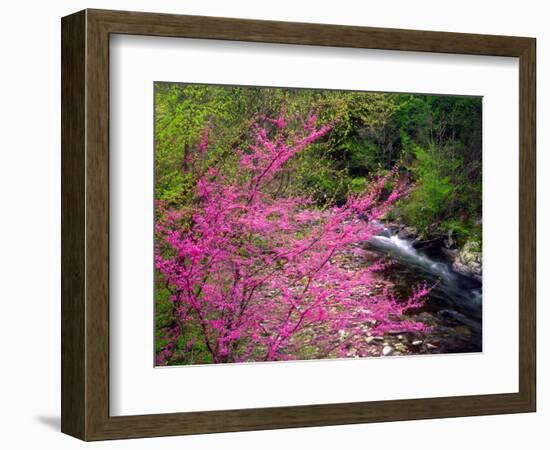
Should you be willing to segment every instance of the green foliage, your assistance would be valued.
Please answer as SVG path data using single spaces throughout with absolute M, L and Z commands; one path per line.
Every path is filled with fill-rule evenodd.
M 367 178 L 363 177 L 356 177 L 351 179 L 350 187 L 352 192 L 357 193 L 364 191 L 368 184 L 368 182 Z
M 452 233 L 462 242 L 476 238 L 481 239 L 481 229 L 478 220 L 481 216 L 481 101 L 476 98 L 436 96 L 403 96 L 398 100 L 401 105 L 395 117 L 399 130 L 400 145 L 404 164 L 410 171 L 412 180 L 416 183 L 416 189 L 407 201 L 400 203 L 404 221 L 413 225 L 427 236 Z
M 211 354 L 206 348 L 200 327 L 196 324 L 190 322 L 185 324 L 184 330 L 177 340 L 173 358 L 171 360 L 171 364 L 175 365 L 184 364 L 192 364 L 196 361 L 208 363 L 212 362 Z M 170 293 L 162 283 L 157 279 L 155 297 L 155 328 L 156 332 L 155 349 L 156 355 L 160 351 L 168 344 L 169 340 L 166 334 L 166 330 L 170 328 L 175 317 L 172 311 L 173 306 L 169 299 Z
M 336 169 L 332 160 L 321 156 L 317 157 L 309 152 L 305 152 L 297 160 L 294 164 L 296 168 L 292 175 L 292 180 L 289 184 L 289 189 L 311 196 L 319 205 L 324 205 L 342 201 L 346 196 L 348 189 L 348 177 L 346 171 Z
M 238 137 L 244 127 L 245 97 L 242 92 L 247 92 L 244 88 L 215 86 L 156 83 L 155 88 L 155 191 L 156 199 L 173 200 L 178 196 L 185 195 L 193 184 L 193 173 L 184 165 L 187 153 L 195 151 L 201 133 L 205 126 L 215 126 L 217 130 L 217 137 L 209 154 L 213 158 L 223 158 L 226 151 Z
M 415 147 L 415 163 L 411 168 L 418 183 L 416 188 L 408 198 L 402 202 L 402 209 L 405 221 L 414 224 L 422 229 L 427 229 L 431 224 L 440 222 L 448 214 L 448 210 L 453 203 L 454 189 L 449 177 L 442 174 L 442 170 L 439 167 L 433 149 L 427 150 L 420 147 Z
M 188 203 L 191 189 L 195 181 L 195 173 L 185 165 L 185 156 L 196 151 L 201 132 L 206 125 L 212 130 L 205 166 L 216 165 L 227 176 L 239 176 L 234 159 L 235 148 L 245 148 L 251 141 L 251 125 L 255 119 L 266 116 L 275 117 L 284 109 L 289 114 L 303 114 L 313 110 L 318 112 L 320 122 L 334 124 L 331 133 L 289 163 L 288 168 L 273 181 L 272 187 L 280 195 L 300 193 L 312 196 L 320 206 L 343 202 L 349 192 L 359 192 L 374 173 L 387 170 L 398 163 L 402 170 L 403 176 L 416 186 L 414 190 L 400 205 L 394 216 L 415 227 L 426 236 L 451 232 L 463 241 L 481 236 L 479 221 L 481 214 L 481 99 L 471 97 L 399 94 L 281 88 L 264 88 L 156 83 L 155 88 L 155 199 L 175 203 Z

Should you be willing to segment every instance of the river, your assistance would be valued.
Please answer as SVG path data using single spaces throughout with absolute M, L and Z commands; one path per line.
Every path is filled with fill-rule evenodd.
M 441 353 L 478 352 L 482 350 L 482 285 L 480 281 L 463 275 L 453 270 L 451 264 L 436 250 L 429 253 L 416 248 L 412 240 L 399 237 L 396 231 L 387 226 L 383 231 L 369 242 L 367 247 L 377 257 L 391 258 L 392 266 L 385 270 L 385 275 L 395 284 L 395 288 L 402 297 L 406 297 L 410 294 L 412 286 L 425 282 L 433 287 L 422 309 L 412 312 L 412 316 L 431 324 L 432 331 L 426 340 L 430 342 L 431 351 L 426 351 L 426 346 L 418 347 L 418 352 Z

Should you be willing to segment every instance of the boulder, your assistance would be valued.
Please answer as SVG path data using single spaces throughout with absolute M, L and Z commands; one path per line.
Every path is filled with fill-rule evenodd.
M 467 242 L 462 249 L 458 252 L 453 263 L 453 269 L 461 274 L 473 277 L 481 281 L 482 277 L 482 254 L 479 250 L 479 243 L 475 242 Z
M 400 239 L 409 239 L 416 240 L 418 237 L 418 231 L 413 227 L 408 226 L 404 226 L 399 230 L 397 234 Z

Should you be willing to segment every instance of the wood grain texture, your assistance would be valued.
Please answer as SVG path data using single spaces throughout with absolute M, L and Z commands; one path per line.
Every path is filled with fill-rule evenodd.
M 61 213 L 62 249 L 61 268 L 62 306 L 61 352 L 62 356 L 61 380 L 62 386 L 61 431 L 81 437 L 84 433 L 85 427 L 82 413 L 85 408 L 85 316 L 84 312 L 85 292 L 85 253 L 84 246 L 85 226 L 84 189 L 85 133 L 85 12 L 80 12 L 62 19 L 62 91 L 62 121 L 61 138 L 62 148 L 61 171 L 61 188 L 62 196 Z
M 535 411 L 536 401 L 535 361 L 536 357 L 535 328 L 535 167 L 535 39 L 528 38 L 294 23 L 98 10 L 86 10 L 62 19 L 62 347 L 62 431 L 85 440 L 111 439 L 344 424 Z M 109 35 L 114 33 L 274 43 L 519 57 L 520 63 L 520 206 L 520 293 L 520 320 L 519 392 L 506 394 L 285 407 L 222 411 L 109 417 Z
M 531 405 L 532 409 L 536 410 L 536 41 L 532 39 L 525 48 L 520 58 L 520 103 L 519 107 L 520 129 L 519 158 L 520 162 L 519 173 L 520 184 L 519 189 L 519 304 L 519 346 L 520 392 Z
M 88 10 L 89 16 L 101 21 L 113 33 L 154 36 L 179 37 L 259 42 L 376 49 L 469 54 L 474 55 L 521 56 L 529 38 L 472 34 L 365 27 L 239 19 L 133 12 L 94 10 Z

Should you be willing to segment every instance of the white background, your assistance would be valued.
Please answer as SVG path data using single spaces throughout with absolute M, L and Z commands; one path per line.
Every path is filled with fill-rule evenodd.
M 59 17 L 85 7 L 146 10 L 168 12 L 437 30 L 534 36 L 538 37 L 538 171 L 539 175 L 538 252 L 539 413 L 532 414 L 392 423 L 155 439 L 88 444 L 96 448 L 209 448 L 229 449 L 370 447 L 436 449 L 492 448 L 547 448 L 550 396 L 546 383 L 549 376 L 549 334 L 544 325 L 550 318 L 549 309 L 545 300 L 550 294 L 549 266 L 550 242 L 544 231 L 550 227 L 549 209 L 550 181 L 544 173 L 550 171 L 550 155 L 542 150 L 550 146 L 550 133 L 545 125 L 550 119 L 550 91 L 546 80 L 550 75 L 550 31 L 547 27 L 549 14 L 543 1 L 465 1 L 444 5 L 439 1 L 356 2 L 351 0 L 302 2 L 281 0 L 277 2 L 213 1 L 54 1 L 45 2 L 21 2 L 3 5 L 0 23 L 2 50 L 1 116 L 2 159 L 0 173 L 3 213 L 0 238 L 2 268 L 0 329 L 3 361 L 0 388 L 2 431 L 0 441 L 7 448 L 80 448 L 86 445 L 59 433 L 59 361 L 60 167 Z
M 125 415 L 363 401 L 518 392 L 518 267 L 502 257 L 502 241 L 506 240 L 508 259 L 518 261 L 518 216 L 506 208 L 507 202 L 518 204 L 518 96 L 519 74 L 517 58 L 507 58 L 394 52 L 354 49 L 335 49 L 303 46 L 275 45 L 134 36 L 113 36 L 111 40 L 110 109 L 110 178 L 111 182 L 110 253 L 110 412 L 114 415 Z M 483 220 L 484 224 L 483 335 L 483 353 L 392 358 L 377 358 L 183 367 L 154 368 L 152 364 L 154 303 L 153 262 L 153 84 L 154 80 L 164 80 L 268 86 L 323 87 L 385 91 L 424 92 L 483 96 Z M 219 67 L 231 67 L 231 71 L 220 71 Z M 193 389 L 181 389 L 183 383 Z

